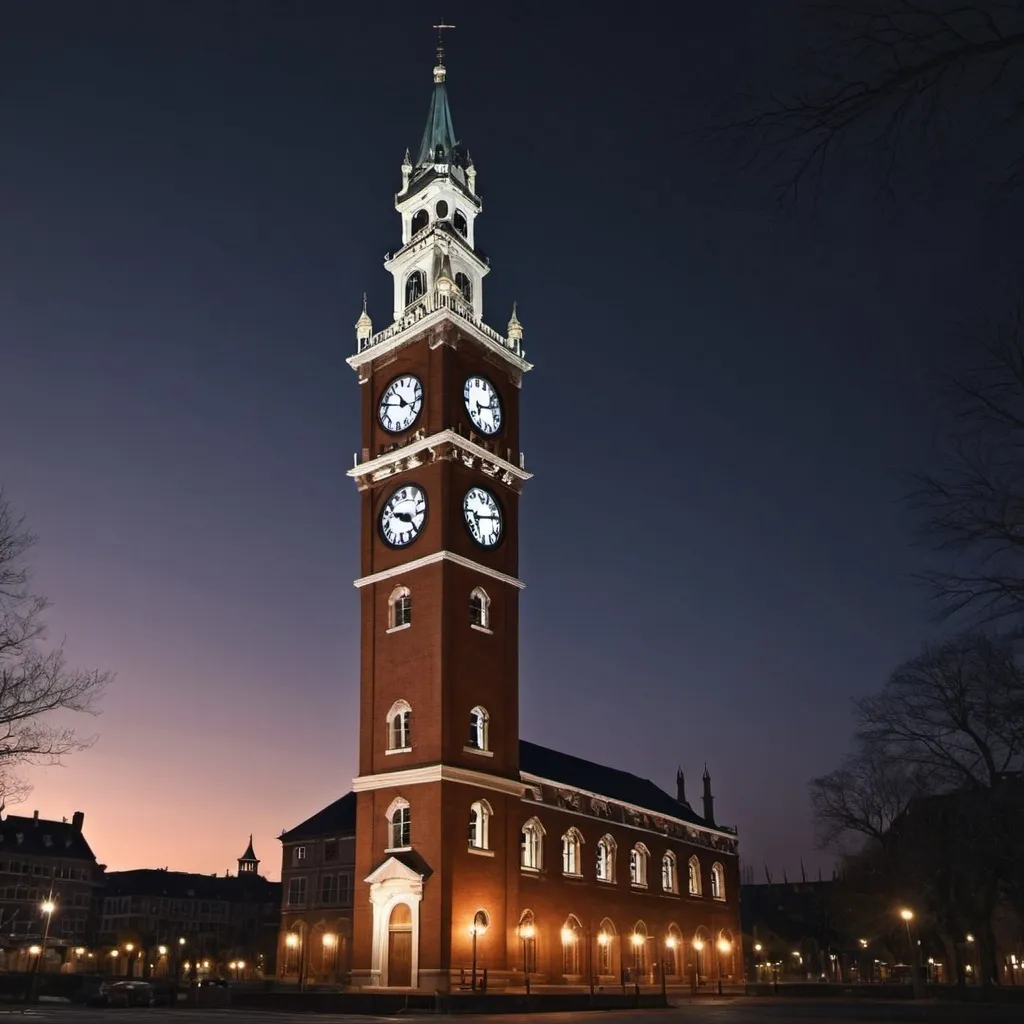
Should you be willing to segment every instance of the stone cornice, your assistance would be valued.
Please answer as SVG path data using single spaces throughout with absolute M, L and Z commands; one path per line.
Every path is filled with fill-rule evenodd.
M 521 782 L 487 773 L 444 764 L 435 764 L 421 767 L 356 777 L 352 783 L 352 791 L 359 792 L 388 788 L 443 782 L 452 782 L 486 789 L 504 794 L 522 797 L 525 787 Z
M 362 577 L 354 581 L 354 586 L 360 588 L 390 579 L 442 561 L 448 561 L 502 582 L 521 590 L 525 588 L 525 584 L 516 578 L 447 550 L 443 550 L 368 576 Z

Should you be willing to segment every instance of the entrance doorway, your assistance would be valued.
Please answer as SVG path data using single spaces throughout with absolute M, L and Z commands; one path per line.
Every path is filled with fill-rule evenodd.
M 403 903 L 396 903 L 392 909 L 388 924 L 388 955 L 387 978 L 389 987 L 409 987 L 412 983 L 412 915 L 410 905 Z

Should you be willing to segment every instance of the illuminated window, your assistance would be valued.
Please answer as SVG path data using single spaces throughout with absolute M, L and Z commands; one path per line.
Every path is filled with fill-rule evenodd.
M 518 927 L 518 934 L 522 945 L 523 969 L 527 974 L 536 971 L 535 939 L 536 933 L 535 917 L 532 911 L 526 910 L 521 915 Z
M 604 918 L 599 925 L 597 936 L 597 971 L 599 975 L 611 976 L 615 971 L 615 957 L 617 937 L 617 932 L 614 923 L 608 918 Z
M 468 746 L 475 750 L 488 750 L 488 725 L 489 717 L 487 711 L 483 708 L 478 706 L 470 712 L 470 726 Z
M 677 882 L 676 857 L 670 850 L 664 854 L 662 861 L 662 887 L 665 892 L 673 893 L 677 892 Z
M 406 587 L 399 587 L 391 592 L 389 599 L 389 629 L 397 629 L 411 624 L 411 591 Z
M 407 307 L 412 304 L 422 297 L 426 290 L 426 278 L 425 273 L 421 270 L 414 270 L 409 276 L 406 281 L 405 290 L 405 303 Z
M 571 914 L 561 929 L 561 934 L 563 957 L 563 975 L 577 976 L 581 974 L 580 963 L 580 935 L 582 930 L 579 921 Z
M 596 849 L 596 871 L 598 880 L 606 882 L 614 882 L 614 873 L 616 846 L 614 839 L 610 835 L 606 835 L 598 841 Z
M 489 849 L 489 818 L 493 812 L 487 800 L 474 802 L 470 808 L 469 831 L 469 847 L 482 850 Z
M 521 867 L 530 870 L 540 870 L 543 862 L 543 839 L 545 831 L 538 818 L 532 818 L 522 826 L 521 835 Z
M 631 884 L 638 887 L 646 887 L 648 883 L 648 870 L 649 852 L 644 844 L 638 843 L 630 852 L 630 876 Z
M 482 588 L 478 587 L 471 592 L 470 599 L 470 621 L 472 625 L 481 629 L 490 629 L 490 598 Z
M 306 859 L 306 846 L 299 846 L 294 849 L 293 863 L 300 863 Z
M 648 962 L 648 937 L 646 925 L 643 921 L 638 921 L 630 937 L 632 948 L 634 972 L 639 975 L 646 975 L 649 969 Z
M 396 798 L 389 807 L 387 814 L 387 818 L 389 826 L 389 835 L 390 849 L 402 849 L 409 848 L 411 844 L 411 827 L 410 808 L 408 802 L 401 798 Z
M 583 840 L 581 835 L 577 829 L 573 827 L 562 837 L 563 873 L 567 875 L 581 875 L 581 848 Z
M 724 870 L 722 865 L 716 862 L 712 867 L 711 872 L 711 894 L 713 899 L 722 901 L 725 900 Z
M 392 706 L 388 713 L 387 722 L 388 749 L 394 751 L 407 750 L 411 749 L 411 708 L 406 700 L 398 700 Z
M 701 874 L 699 859 L 694 855 L 689 859 L 688 866 L 688 890 L 690 895 L 699 896 L 702 894 Z

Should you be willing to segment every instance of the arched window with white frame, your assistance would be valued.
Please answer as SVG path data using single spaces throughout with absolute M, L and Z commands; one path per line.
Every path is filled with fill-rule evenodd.
M 411 749 L 411 707 L 407 701 L 400 699 L 393 704 L 387 715 L 387 750 L 391 752 L 407 751 Z
M 543 865 L 543 842 L 545 834 L 544 827 L 538 819 L 535 817 L 528 820 L 523 826 L 521 832 L 521 867 L 529 871 L 539 871 Z
M 489 738 L 488 734 L 489 716 L 487 710 L 480 706 L 476 706 L 470 713 L 470 723 L 468 747 L 474 750 L 485 751 L 489 750 L 488 742 Z
M 666 851 L 662 859 L 662 885 L 663 891 L 670 893 L 677 893 L 677 864 L 675 854 L 671 851 Z
M 630 852 L 630 880 L 632 885 L 638 887 L 648 887 L 648 875 L 649 851 L 643 843 L 637 843 Z
M 691 896 L 702 896 L 702 891 L 701 870 L 698 856 L 692 855 L 688 862 L 688 891 Z
M 468 275 L 460 271 L 455 274 L 455 283 L 456 287 L 462 295 L 466 302 L 472 302 L 472 282 Z
M 469 827 L 469 846 L 476 850 L 489 850 L 489 821 L 493 812 L 489 803 L 485 800 L 480 800 L 473 803 L 470 808 Z
M 567 875 L 578 876 L 582 874 L 581 867 L 581 856 L 583 839 L 581 834 L 575 827 L 571 827 L 562 837 L 563 874 Z
M 389 850 L 395 850 L 409 849 L 411 845 L 411 819 L 409 802 L 402 798 L 396 798 L 388 808 L 387 815 L 389 830 Z
M 408 587 L 401 586 L 395 588 L 390 594 L 388 604 L 388 612 L 389 630 L 394 630 L 411 625 L 411 592 Z
M 612 884 L 615 880 L 615 865 L 616 845 L 615 841 L 611 835 L 605 835 L 598 841 L 596 849 L 596 866 L 597 880 Z
M 721 863 L 716 862 L 712 867 L 711 872 L 711 895 L 714 900 L 724 901 L 726 899 L 725 890 L 724 869 Z
M 421 270 L 417 269 L 412 271 L 406 280 L 405 289 L 405 303 L 407 307 L 413 304 L 423 296 L 426 290 L 426 274 Z
M 490 599 L 483 587 L 477 587 L 470 594 L 470 625 L 481 630 L 490 630 Z

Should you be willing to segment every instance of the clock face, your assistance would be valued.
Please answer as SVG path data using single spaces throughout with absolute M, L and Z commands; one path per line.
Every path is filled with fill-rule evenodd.
M 503 514 L 497 500 L 488 490 L 473 486 L 467 493 L 463 501 L 463 510 L 466 523 L 473 540 L 484 548 L 491 548 L 497 545 L 501 539 L 503 527 Z
M 479 376 L 470 376 L 464 385 L 464 400 L 467 411 L 473 424 L 482 434 L 491 435 L 498 433 L 501 428 L 503 420 L 501 401 L 496 389 L 487 379 Z
M 405 547 L 413 542 L 421 532 L 426 521 L 427 505 L 425 492 L 419 487 L 411 484 L 399 488 L 390 496 L 380 513 L 380 530 L 383 540 L 390 546 L 397 548 Z
M 397 378 L 390 383 L 381 397 L 378 410 L 379 421 L 385 430 L 396 433 L 409 429 L 417 418 L 422 408 L 423 390 L 420 380 L 413 375 L 405 375 Z

